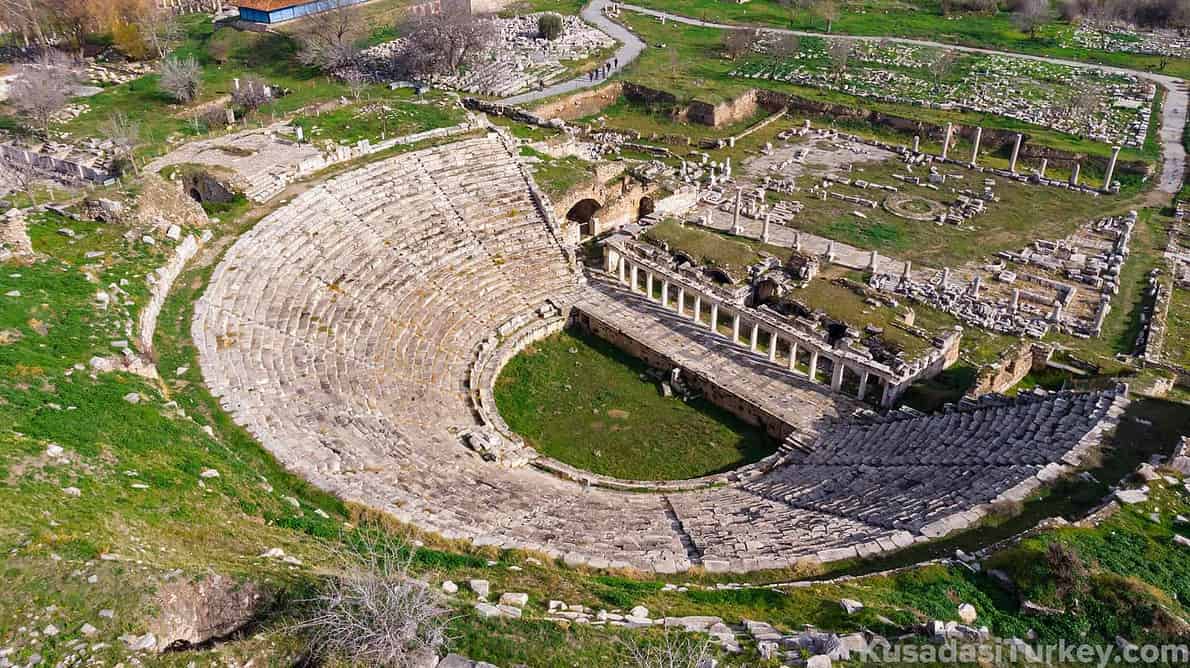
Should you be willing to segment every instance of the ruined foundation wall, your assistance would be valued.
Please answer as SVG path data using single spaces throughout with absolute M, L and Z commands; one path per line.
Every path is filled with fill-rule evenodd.
M 985 394 L 1003 392 L 1014 386 L 1035 369 L 1044 368 L 1054 350 L 1050 347 L 1039 343 L 1023 342 L 1004 352 L 997 361 L 982 368 L 968 396 L 978 397 Z
M 729 412 L 749 424 L 762 427 L 771 438 L 781 441 L 793 431 L 789 425 L 746 399 L 726 391 L 711 379 L 682 368 L 682 379 L 686 384 L 700 392 L 711 403 Z M 576 308 L 571 314 L 571 325 L 609 342 L 631 355 L 653 367 L 667 371 L 679 366 L 666 355 L 650 347 L 647 343 L 636 340 L 614 327 Z
M 614 82 L 598 89 L 582 91 L 535 108 L 531 111 L 536 115 L 547 119 L 558 118 L 569 121 L 598 113 L 612 104 L 623 94 L 624 86 L 623 82 Z
M 743 121 L 752 118 L 760 109 L 758 102 L 758 90 L 752 89 L 734 99 L 725 101 L 715 105 L 696 100 L 690 103 L 686 109 L 686 115 L 689 121 L 715 127 L 719 127 Z

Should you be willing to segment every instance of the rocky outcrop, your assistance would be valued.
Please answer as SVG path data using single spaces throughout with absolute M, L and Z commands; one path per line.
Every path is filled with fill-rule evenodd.
M 229 636 L 249 624 L 270 600 L 269 594 L 260 586 L 252 582 L 242 582 L 217 573 L 194 580 L 176 580 L 163 586 L 157 593 L 156 602 L 159 611 L 157 617 L 149 624 L 149 633 L 155 637 L 155 647 L 159 652 L 193 646 Z

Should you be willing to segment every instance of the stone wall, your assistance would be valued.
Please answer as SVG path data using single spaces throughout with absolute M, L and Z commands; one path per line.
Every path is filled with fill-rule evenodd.
M 782 442 L 793 430 L 791 426 L 761 408 L 745 397 L 735 395 L 725 390 L 711 378 L 705 377 L 682 368 L 681 377 L 686 384 L 700 392 L 711 403 L 729 412 L 749 424 L 762 427 L 770 437 Z M 681 367 L 667 356 L 649 346 L 646 342 L 638 341 L 616 328 L 576 308 L 571 315 L 571 325 L 607 341 L 651 366 L 668 372 Z
M 547 118 L 559 118 L 570 120 L 597 114 L 622 97 L 633 104 L 668 108 L 671 116 L 678 121 L 686 121 L 716 127 L 748 119 L 755 115 L 761 107 L 759 91 L 753 88 L 736 98 L 715 104 L 696 100 L 682 106 L 676 96 L 669 92 L 629 82 L 614 82 L 598 89 L 579 92 L 533 109 L 534 114 Z
M 565 120 L 573 120 L 598 113 L 612 104 L 623 94 L 624 86 L 623 82 L 614 82 L 600 88 L 582 91 L 532 109 L 532 113 L 543 118 L 559 118 Z
M 752 118 L 760 109 L 758 102 L 758 93 L 757 89 L 752 89 L 734 99 L 725 101 L 714 105 L 696 100 L 691 102 L 686 109 L 686 118 L 692 122 L 715 127 L 736 123 Z
M 138 333 L 137 346 L 142 354 L 151 355 L 153 350 L 153 339 L 158 318 L 161 310 L 174 282 L 181 273 L 187 262 L 200 250 L 200 239 L 191 234 L 177 247 L 174 254 L 166 264 L 148 275 L 146 279 L 150 286 L 150 298 L 140 313 L 138 320 Z M 209 230 L 204 236 L 209 237 Z
M 975 384 L 967 395 L 977 397 L 985 394 L 1004 392 L 1018 383 L 1033 370 L 1044 368 L 1053 353 L 1052 347 L 1038 343 L 1022 342 L 1001 353 L 998 360 L 981 368 Z

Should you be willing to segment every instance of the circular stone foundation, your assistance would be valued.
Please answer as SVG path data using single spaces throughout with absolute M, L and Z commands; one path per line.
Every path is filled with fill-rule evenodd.
M 947 207 L 939 202 L 930 199 L 917 196 L 898 193 L 889 195 L 883 202 L 884 208 L 890 213 L 899 217 L 911 220 L 927 222 L 936 220 L 947 211 Z

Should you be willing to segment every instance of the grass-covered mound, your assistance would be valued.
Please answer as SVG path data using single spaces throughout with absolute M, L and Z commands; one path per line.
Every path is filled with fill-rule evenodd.
M 775 445 L 760 429 L 751 426 L 702 399 L 688 401 L 662 396 L 657 383 L 646 376 L 647 366 L 607 342 L 585 334 L 563 332 L 539 342 L 516 357 L 503 370 L 495 388 L 496 402 L 506 422 L 542 453 L 582 469 L 623 479 L 646 480 L 686 479 L 723 471 L 757 460 L 772 452 Z

